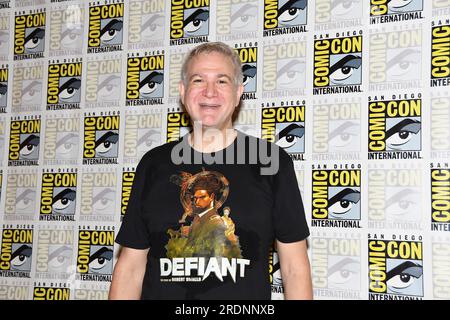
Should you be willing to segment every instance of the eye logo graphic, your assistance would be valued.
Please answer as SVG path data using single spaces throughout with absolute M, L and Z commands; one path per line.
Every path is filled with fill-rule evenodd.
M 383 300 L 390 299 L 401 300 L 422 299 L 424 294 L 423 281 L 423 249 L 420 235 L 419 241 L 405 241 L 369 239 L 368 245 L 369 249 L 369 300 Z
M 450 26 L 447 19 L 447 24 L 442 23 L 442 21 L 432 22 L 431 43 L 431 81 L 430 83 L 431 87 L 440 86 L 446 86 L 450 85 L 450 51 L 448 47 L 448 42 L 450 34 Z
M 127 61 L 128 68 L 127 70 L 126 105 L 146 105 L 163 104 L 162 99 L 164 95 L 164 54 L 160 55 L 153 55 L 141 57 L 129 57 Z
M 405 159 L 420 158 L 421 144 L 421 94 L 418 99 L 369 101 L 369 139 L 368 143 L 369 153 L 369 159 Z
M 276 144 L 287 152 L 293 160 L 304 160 L 305 144 L 305 105 L 300 103 L 297 105 L 283 107 L 267 108 L 262 108 L 261 138 L 267 140 Z
M 46 172 L 44 171 L 42 178 L 42 187 L 40 213 L 40 220 L 53 221 L 74 221 L 75 210 L 76 206 L 76 197 L 77 173 L 60 173 Z
M 50 64 L 48 70 L 48 79 L 47 102 L 47 110 L 80 109 L 81 87 L 82 62 L 75 62 L 73 63 L 58 63 Z
M 362 31 L 358 32 L 355 31 L 353 36 L 338 38 L 328 38 L 321 35 L 315 35 L 314 48 L 314 56 L 313 95 L 322 94 L 347 93 L 352 92 L 361 92 L 362 76 Z
M 166 142 L 178 141 L 181 137 L 188 133 L 192 127 L 191 119 L 187 113 L 183 112 L 168 112 L 167 117 L 167 125 Z
M 113 163 L 117 164 L 119 137 L 119 133 L 120 115 L 95 116 L 95 114 L 92 116 L 86 116 L 84 120 L 84 141 L 83 164 L 109 164 Z
M 46 27 L 46 12 L 39 12 L 35 13 L 31 13 L 27 15 L 15 15 L 14 41 L 14 60 L 32 59 L 44 57 Z
M 248 48 L 244 47 L 235 49 L 239 56 L 242 64 L 243 82 L 244 88 L 244 92 L 242 96 L 242 100 L 251 99 L 256 99 L 255 92 L 256 92 L 257 84 L 257 43 L 255 43 L 255 47 L 250 47 Z M 238 47 L 238 45 L 235 46 Z
M 208 0 L 171 0 L 170 38 L 170 45 L 178 45 L 204 42 L 208 42 L 209 29 L 210 7 L 209 9 L 210 1 Z
M 108 4 L 99 6 L 95 6 L 95 3 L 92 3 L 89 9 L 89 19 L 88 42 L 88 53 L 93 53 L 108 52 L 122 50 L 123 36 L 123 27 L 124 7 L 123 3 Z
M 313 170 L 312 175 L 312 226 L 321 227 L 335 227 L 360 228 L 361 210 L 361 170 L 326 170 L 325 165 L 323 170 Z
M 24 120 L 11 120 L 10 136 L 9 157 L 8 166 L 17 166 L 38 165 L 40 140 L 40 119 Z
M 79 235 L 77 263 L 77 279 L 83 281 L 111 281 L 113 265 L 114 235 L 114 231 L 104 230 L 91 230 L 84 228 L 80 228 Z
M 218 41 L 229 41 L 235 39 L 242 39 L 243 34 L 247 34 L 249 39 L 257 37 L 256 33 L 258 25 L 258 1 L 236 1 L 234 2 L 217 2 L 216 27 L 217 37 Z
M 0 259 L 0 276 L 7 277 L 11 277 L 30 278 L 33 244 L 33 229 L 27 229 L 11 228 L 7 226 L 3 229 L 2 236 L 2 243 Z
M 419 19 L 423 18 L 422 12 L 423 10 L 423 0 L 370 0 L 371 4 L 370 9 L 370 22 L 371 24 L 403 21 Z
M 450 214 L 448 209 L 450 208 L 450 169 L 446 167 L 441 166 L 440 164 L 436 164 L 431 170 L 431 231 L 446 231 L 450 230 Z
M 307 20 L 307 0 L 264 0 L 264 36 L 274 36 L 278 35 L 305 32 L 307 31 L 305 27 Z
M 6 113 L 7 104 L 8 96 L 8 67 L 7 65 L 5 69 L 0 69 L 0 113 Z

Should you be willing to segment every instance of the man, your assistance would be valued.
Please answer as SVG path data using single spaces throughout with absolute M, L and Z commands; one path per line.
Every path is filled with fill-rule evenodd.
M 188 53 L 182 68 L 182 75 L 179 87 L 181 102 L 194 124 L 193 131 L 178 142 L 172 142 L 150 150 L 141 160 L 137 168 L 133 188 L 124 220 L 116 240 L 123 248 L 115 268 L 109 295 L 110 299 L 271 299 L 268 267 L 269 250 L 275 239 L 279 256 L 286 299 L 312 299 L 312 287 L 306 241 L 309 232 L 291 158 L 283 150 L 265 141 L 245 135 L 233 129 L 232 119 L 243 92 L 243 81 L 240 59 L 233 49 L 222 43 L 204 43 Z M 184 218 L 198 214 L 203 205 L 212 206 L 211 217 L 227 223 L 231 208 L 233 213 L 233 223 L 228 223 L 239 238 L 241 257 L 231 258 L 220 252 L 204 252 L 200 257 L 192 253 L 188 258 L 185 254 L 185 245 L 175 246 L 168 256 L 166 244 L 174 237 L 187 244 L 189 237 L 172 229 L 184 230 L 179 224 Z M 205 188 L 193 189 L 195 177 L 204 171 L 216 172 L 221 185 L 219 193 L 207 192 Z M 220 231 L 203 245 L 213 247 L 221 242 L 224 234 Z M 195 226 L 190 226 L 186 233 L 190 234 L 190 243 L 195 243 L 198 239 Z M 227 209 L 221 216 L 216 210 L 225 204 Z M 270 147 L 270 158 L 263 157 L 262 152 Z M 270 162 L 272 171 L 269 175 L 265 170 Z M 173 179 L 174 171 L 181 172 L 179 178 Z M 181 190 L 169 182 L 176 182 Z M 239 162 L 241 154 L 246 161 Z

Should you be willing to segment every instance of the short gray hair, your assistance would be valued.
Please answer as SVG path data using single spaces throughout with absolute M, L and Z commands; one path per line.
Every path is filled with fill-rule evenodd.
M 234 82 L 236 86 L 242 85 L 243 81 L 242 64 L 239 56 L 237 52 L 232 48 L 228 45 L 222 42 L 206 42 L 194 48 L 186 54 L 182 67 L 181 74 L 181 82 L 182 80 L 186 86 L 187 84 L 187 80 L 186 78 L 188 65 L 189 65 L 192 59 L 198 56 L 203 53 L 208 53 L 215 52 L 223 54 L 226 57 L 230 58 L 234 71 Z

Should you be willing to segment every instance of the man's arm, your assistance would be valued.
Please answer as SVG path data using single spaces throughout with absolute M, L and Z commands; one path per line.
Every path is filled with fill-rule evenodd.
M 284 289 L 284 296 L 286 300 L 305 300 L 313 298 L 310 265 L 307 253 L 307 249 L 306 240 L 290 243 L 283 243 L 277 240 L 277 249 L 279 258 Z
M 112 280 L 109 293 L 109 300 L 139 300 L 141 297 L 142 285 L 146 267 L 147 259 L 148 249 L 141 250 L 122 247 L 119 257 L 114 269 Z

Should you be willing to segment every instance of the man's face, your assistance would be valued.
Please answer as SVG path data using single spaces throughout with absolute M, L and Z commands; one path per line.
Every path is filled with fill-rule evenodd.
M 193 200 L 195 208 L 195 211 L 200 212 L 201 212 L 209 208 L 211 204 L 214 199 L 214 194 L 213 192 L 210 196 L 206 190 L 198 190 L 194 192 Z
M 238 104 L 243 91 L 243 85 L 236 86 L 234 80 L 234 70 L 230 59 L 222 54 L 217 52 L 210 53 L 203 53 L 192 59 L 187 69 L 186 80 L 187 86 L 181 81 L 179 87 L 181 100 L 186 108 L 186 110 L 193 121 L 200 121 L 203 127 L 210 127 L 218 129 L 232 128 L 232 115 L 235 108 Z

